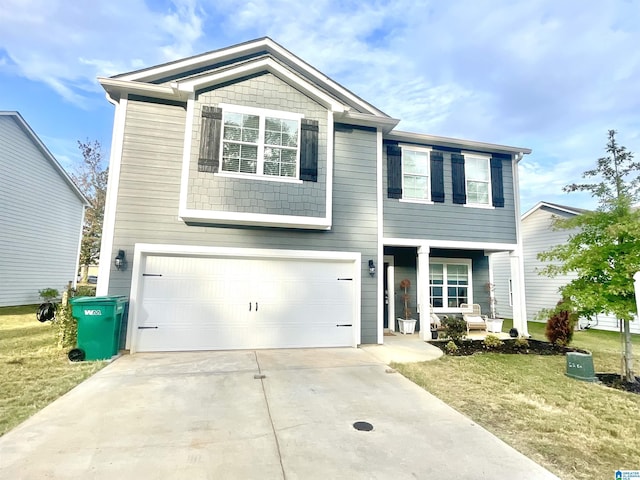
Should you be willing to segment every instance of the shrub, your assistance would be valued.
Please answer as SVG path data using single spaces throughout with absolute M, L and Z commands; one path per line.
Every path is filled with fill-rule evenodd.
M 65 348 L 75 348 L 77 340 L 77 320 L 72 316 L 71 305 L 62 303 L 60 306 L 53 324 L 57 331 L 58 343 L 58 348 L 64 349 Z
M 458 341 L 462 339 L 466 336 L 467 331 L 466 322 L 462 318 L 450 317 L 446 317 L 442 320 L 442 324 L 445 330 L 446 335 L 454 342 Z
M 567 300 L 560 300 L 556 307 L 551 313 L 551 315 L 547 321 L 545 331 L 545 335 L 549 342 L 559 345 L 566 346 L 571 342 L 577 318 L 577 316 L 572 312 L 570 304 Z
M 490 349 L 492 349 L 500 347 L 503 343 L 503 342 L 498 336 L 489 334 L 490 335 L 487 335 L 483 341 L 484 346 Z
M 96 294 L 96 288 L 95 286 L 87 285 L 78 285 L 75 291 L 75 295 L 73 296 L 95 296 Z
M 57 289 L 51 288 L 48 288 L 44 289 L 38 291 L 39 295 L 43 301 L 48 302 L 58 297 L 59 297 L 59 292 Z
M 515 339 L 514 344 L 516 348 L 527 348 L 529 347 L 529 343 L 527 338 L 523 337 L 517 337 L 519 338 Z
M 452 355 L 456 353 L 459 349 L 459 348 L 454 341 L 450 341 L 445 345 L 445 349 L 447 353 L 447 354 Z

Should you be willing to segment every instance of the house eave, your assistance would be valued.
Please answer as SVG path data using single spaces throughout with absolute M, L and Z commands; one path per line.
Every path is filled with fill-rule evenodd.
M 388 117 L 383 117 L 346 110 L 343 112 L 338 113 L 334 116 L 334 120 L 337 122 L 354 125 L 377 128 L 381 130 L 385 134 L 391 131 L 401 120 Z
M 176 83 L 170 86 L 164 85 L 158 85 L 133 81 L 116 79 L 112 78 L 98 77 L 98 81 L 105 90 L 109 97 L 117 101 L 127 95 L 132 94 L 167 100 L 186 102 L 189 97 L 189 92 L 179 89 Z
M 168 77 L 175 77 L 181 74 L 211 65 L 232 62 L 236 59 L 259 54 L 263 52 L 282 63 L 302 77 L 306 77 L 309 82 L 314 83 L 328 94 L 351 104 L 358 109 L 373 115 L 381 117 L 389 117 L 385 113 L 373 106 L 284 48 L 268 37 L 258 39 L 173 62 L 111 77 L 116 80 L 134 81 L 140 83 L 147 83 L 156 82 Z
M 81 202 L 86 209 L 91 206 L 90 202 L 63 168 L 29 125 L 17 111 L 0 111 L 0 116 L 9 116 L 15 119 L 20 127 L 31 139 L 43 156 L 48 160 L 63 179 L 67 183 L 74 193 L 81 201 Z
M 500 153 L 504 153 L 518 156 L 519 161 L 524 154 L 529 154 L 533 151 L 529 148 L 508 146 L 468 140 L 445 137 L 401 131 L 392 131 L 385 135 L 385 139 L 400 142 L 406 142 L 423 143 L 436 146 L 442 146 L 451 148 L 466 149 L 477 151 L 490 153 L 495 152 Z
M 573 215 L 580 215 L 586 211 L 582 209 L 574 209 L 570 207 L 563 206 L 542 201 L 540 201 L 529 210 L 522 215 L 521 219 L 523 220 L 541 208 L 544 207 Z

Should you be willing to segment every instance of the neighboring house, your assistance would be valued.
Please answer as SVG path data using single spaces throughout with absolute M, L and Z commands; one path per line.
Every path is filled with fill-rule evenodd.
M 538 320 L 536 316 L 541 310 L 553 308 L 561 298 L 559 289 L 575 278 L 575 274 L 562 275 L 551 278 L 537 273 L 548 263 L 538 260 L 537 255 L 557 245 L 563 244 L 575 230 L 553 230 L 552 225 L 554 217 L 561 218 L 571 218 L 582 213 L 587 210 L 545 202 L 540 202 L 521 216 L 521 225 L 525 274 L 525 287 L 527 319 L 531 321 Z M 500 316 L 512 317 L 512 304 L 510 292 L 511 279 L 507 260 L 503 254 L 495 254 L 492 258 L 492 262 L 497 308 Z M 619 331 L 618 323 L 615 318 L 607 315 L 599 315 L 595 318 L 590 320 L 582 317 L 579 321 L 579 327 Z M 640 333 L 640 322 L 635 321 L 631 323 L 632 333 Z
M 304 62 L 267 37 L 191 58 L 99 80 L 116 110 L 97 294 L 117 294 L 130 296 L 127 347 L 133 351 L 342 346 L 383 342 L 384 329 L 397 330 L 395 318 L 402 315 L 400 281 L 409 277 L 412 315 L 429 311 L 429 301 L 438 313 L 460 312 L 460 303 L 480 303 L 488 313 L 489 252 L 510 252 L 514 278 L 522 278 L 519 253 L 517 164 L 528 149 L 396 131 L 397 121 Z M 526 335 L 526 327 L 516 315 L 515 323 Z
M 61 293 L 69 281 L 75 282 L 78 265 L 84 210 L 88 202 L 53 156 L 18 112 L 0 111 L 0 306 L 35 304 L 40 301 L 38 291 L 47 288 L 57 288 Z

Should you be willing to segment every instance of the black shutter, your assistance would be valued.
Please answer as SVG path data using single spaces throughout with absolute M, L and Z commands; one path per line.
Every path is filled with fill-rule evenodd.
M 459 154 L 451 154 L 452 170 L 453 203 L 460 204 L 466 204 L 466 184 L 465 179 L 464 156 Z
M 491 158 L 491 180 L 492 198 L 492 202 L 494 207 L 504 207 L 503 175 L 502 170 L 502 160 L 498 158 Z
M 431 179 L 431 201 L 441 203 L 445 201 L 444 184 L 443 161 L 443 152 L 432 151 L 430 155 Z
M 212 106 L 202 105 L 201 135 L 199 156 L 198 165 L 198 171 L 203 172 L 216 173 L 219 169 L 219 157 L 221 136 L 222 120 L 222 109 Z
M 402 151 L 400 147 L 396 145 L 387 145 L 387 164 L 388 198 L 398 199 L 402 198 L 402 166 L 401 162 L 402 156 Z
M 307 181 L 317 182 L 318 170 L 318 139 L 319 125 L 317 120 L 301 119 L 301 128 L 300 167 L 300 180 Z

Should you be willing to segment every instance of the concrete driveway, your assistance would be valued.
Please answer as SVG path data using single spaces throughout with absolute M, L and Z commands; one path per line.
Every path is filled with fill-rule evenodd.
M 361 348 L 295 350 L 171 353 L 123 356 L 0 439 L 0 478 L 23 479 L 343 479 L 552 479 L 556 477 L 388 367 L 381 360 Z M 374 428 L 370 431 L 355 430 L 354 422 L 369 422 Z

